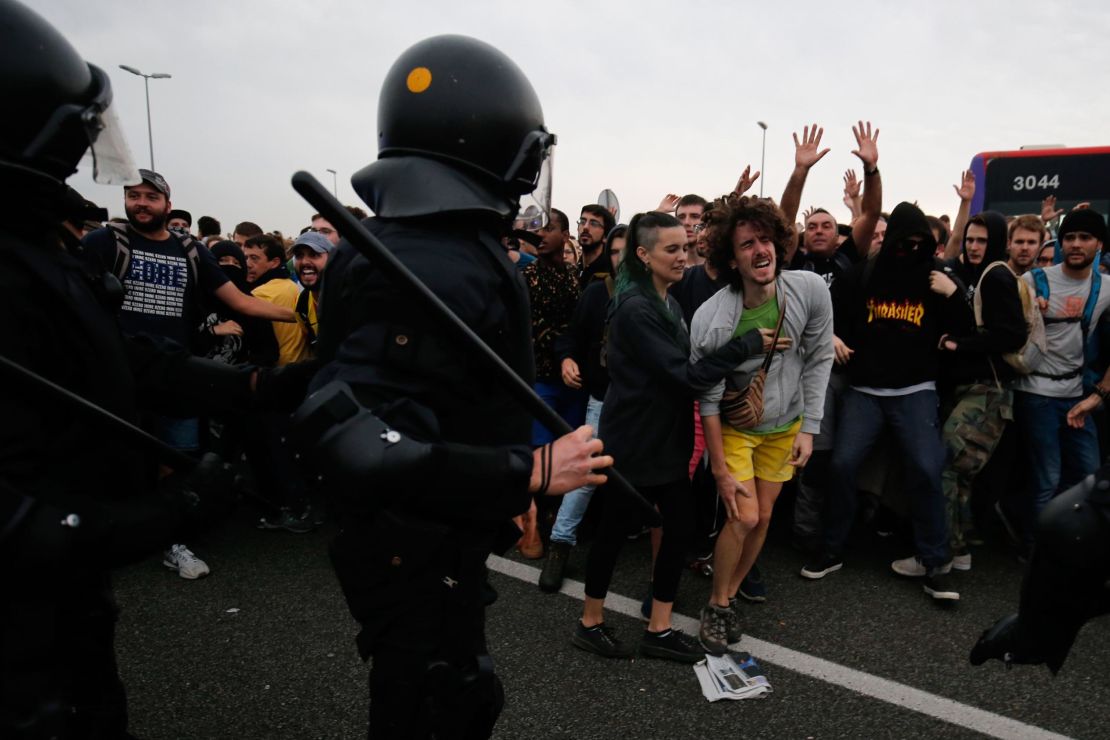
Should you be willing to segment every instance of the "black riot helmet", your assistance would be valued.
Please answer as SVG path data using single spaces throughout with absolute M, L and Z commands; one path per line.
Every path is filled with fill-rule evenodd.
M 526 76 L 508 56 L 482 41 L 459 35 L 444 35 L 426 39 L 407 49 L 387 72 L 379 100 L 378 123 L 379 159 L 354 174 L 351 186 L 378 216 L 394 218 L 458 211 L 488 211 L 506 219 L 517 214 L 523 197 L 532 194 L 529 205 L 545 219 L 549 210 L 551 161 L 555 137 L 546 130 L 540 101 Z
M 110 105 L 112 100 L 110 81 L 102 70 L 85 62 L 81 56 L 57 30 L 40 16 L 15 0 L 0 0 L 0 69 L 4 70 L 0 83 L 0 98 L 5 101 L 6 111 L 0 118 L 0 167 L 10 175 L 46 176 L 60 182 L 75 171 L 82 156 L 92 148 L 95 181 L 107 184 L 136 184 L 139 178 Z

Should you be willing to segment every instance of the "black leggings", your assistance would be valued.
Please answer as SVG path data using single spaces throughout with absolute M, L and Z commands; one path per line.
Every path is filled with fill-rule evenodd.
M 663 535 L 653 574 L 653 598 L 663 602 L 674 602 L 686 554 L 692 541 L 695 529 L 694 503 L 688 478 L 684 477 L 673 482 L 657 486 L 637 486 L 638 490 L 650 501 L 656 504 L 662 517 Z M 592 598 L 602 599 L 606 596 L 619 553 L 629 533 L 637 530 L 644 523 L 640 508 L 626 496 L 608 487 L 604 491 L 602 522 L 596 539 L 588 554 L 586 570 L 585 593 Z

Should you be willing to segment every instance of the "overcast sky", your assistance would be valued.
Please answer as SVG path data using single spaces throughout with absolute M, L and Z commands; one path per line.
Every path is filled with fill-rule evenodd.
M 553 204 L 574 216 L 605 187 L 618 193 L 625 222 L 635 211 L 653 208 L 664 193 L 715 195 L 730 190 L 744 164 L 760 168 L 761 120 L 768 124 L 764 192 L 778 198 L 793 165 L 792 132 L 815 120 L 824 126 L 829 154 L 812 171 L 801 206 L 824 205 L 844 219 L 841 177 L 847 167 L 857 167 L 851 125 L 861 117 L 878 125 L 886 211 L 900 200 L 917 200 L 928 214 L 955 213 L 957 203 L 952 187 L 975 153 L 1030 144 L 1110 145 L 1110 95 L 1105 94 L 1110 5 L 1099 2 L 811 2 L 807 0 L 750 2 L 527 2 L 212 0 L 126 2 L 122 0 L 35 0 L 30 4 L 60 29 L 86 58 L 109 73 L 129 144 L 139 166 L 149 166 L 143 81 L 117 67 L 121 63 L 174 77 L 150 82 L 155 162 L 173 189 L 173 205 L 220 219 L 226 231 L 243 219 L 290 234 L 307 225 L 311 210 L 289 187 L 290 174 L 307 169 L 331 187 L 330 167 L 338 171 L 340 200 L 359 203 L 348 182 L 352 173 L 375 158 L 377 97 L 384 74 L 403 49 L 428 36 L 451 32 L 474 36 L 501 48 L 522 67 L 539 94 L 549 129 L 558 135 Z M 122 216 L 121 191 L 93 184 L 84 170 L 70 181 L 83 193 Z

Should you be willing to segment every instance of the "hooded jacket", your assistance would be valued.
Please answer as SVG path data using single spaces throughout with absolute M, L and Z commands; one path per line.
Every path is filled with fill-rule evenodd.
M 988 271 L 987 267 L 995 262 L 1006 260 L 1007 227 L 1005 217 L 998 212 L 987 211 L 978 215 L 986 222 L 988 242 L 983 259 L 977 266 L 968 262 L 965 245 L 963 262 L 952 269 L 966 282 L 968 299 L 972 300 L 976 289 L 980 292 L 983 326 L 976 327 L 973 312 L 969 322 L 952 328 L 949 338 L 957 343 L 957 351 L 943 354 L 943 379 L 955 385 L 1004 382 L 1016 375 L 1000 355 L 1021 349 L 1028 335 L 1016 278 L 1009 268 L 997 267 Z M 966 243 L 967 227 L 963 235 Z
M 902 202 L 891 214 L 879 255 L 854 266 L 839 282 L 835 296 L 835 334 L 855 351 L 847 367 L 851 386 L 897 389 L 938 380 L 938 340 L 942 334 L 973 321 L 970 307 L 959 289 L 947 298 L 930 291 L 929 274 L 937 265 L 934 255 L 936 243 L 924 214 L 913 204 Z M 921 242 L 915 249 L 905 249 L 904 242 L 911 237 L 921 237 Z

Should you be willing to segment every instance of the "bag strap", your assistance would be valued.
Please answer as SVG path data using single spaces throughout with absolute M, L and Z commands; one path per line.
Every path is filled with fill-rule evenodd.
M 778 300 L 780 309 L 774 335 L 773 336 L 770 350 L 767 354 L 762 364 L 761 369 L 766 373 L 769 369 L 774 357 L 776 343 L 781 333 L 785 315 L 785 290 L 776 290 L 776 297 Z M 777 287 L 782 287 L 780 282 Z

